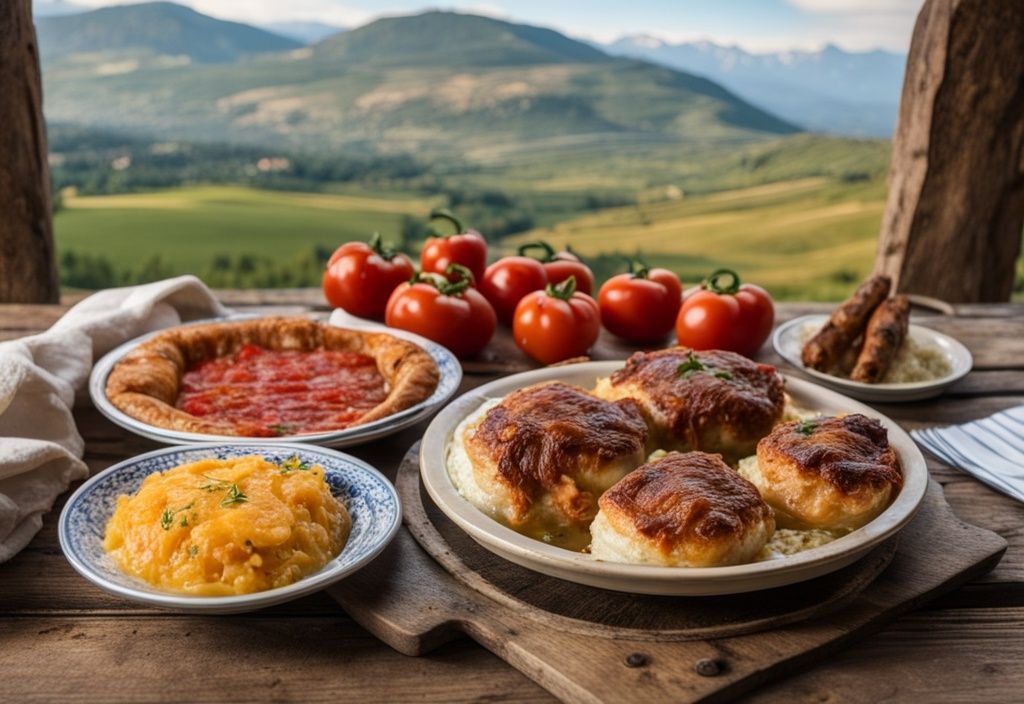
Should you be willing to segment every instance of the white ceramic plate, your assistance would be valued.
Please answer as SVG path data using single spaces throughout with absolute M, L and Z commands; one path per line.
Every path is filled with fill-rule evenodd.
M 58 529 L 61 548 L 72 566 L 84 577 L 106 592 L 146 605 L 190 612 L 223 614 L 249 611 L 288 601 L 318 591 L 356 571 L 376 557 L 397 534 L 401 517 L 400 501 L 392 484 L 375 469 L 361 460 L 333 450 L 305 445 L 290 445 L 243 442 L 231 444 L 206 444 L 163 448 L 119 463 L 89 479 L 68 500 L 60 516 Z M 345 505 L 352 520 L 352 529 L 343 551 L 320 570 L 288 586 L 244 595 L 198 597 L 163 591 L 120 570 L 103 548 L 105 527 L 113 513 L 118 495 L 135 493 L 147 475 L 171 469 L 177 465 L 211 457 L 225 458 L 259 454 L 276 463 L 295 455 L 302 461 L 323 466 L 332 494 Z
M 525 372 L 501 379 L 466 393 L 443 410 L 428 427 L 421 448 L 421 476 L 428 493 L 443 512 L 487 550 L 524 567 L 572 582 L 619 591 L 649 594 L 689 596 L 733 594 L 783 586 L 827 574 L 853 562 L 896 533 L 909 522 L 922 500 L 929 480 L 924 458 L 914 442 L 897 424 L 860 403 L 805 381 L 787 378 L 786 387 L 797 406 L 827 414 L 858 412 L 877 419 L 886 427 L 891 444 L 899 455 L 904 475 L 904 486 L 891 505 L 871 523 L 830 543 L 785 558 L 728 567 L 682 568 L 624 564 L 608 562 L 529 538 L 493 520 L 462 497 L 447 474 L 446 456 L 455 427 L 487 399 L 503 397 L 516 389 L 541 382 L 558 380 L 588 388 L 622 366 L 622 362 L 590 362 Z
M 407 340 L 423 348 L 434 360 L 439 372 L 439 382 L 433 393 L 425 400 L 400 412 L 372 422 L 334 431 L 257 439 L 262 443 L 308 443 L 337 448 L 349 447 L 369 442 L 398 432 L 425 419 L 448 401 L 458 389 L 462 378 L 462 368 L 456 357 L 444 347 L 425 338 L 405 331 L 383 328 L 388 333 Z M 100 412 L 114 423 L 140 436 L 166 444 L 184 444 L 208 442 L 238 442 L 246 439 L 241 437 L 187 432 L 157 427 L 132 417 L 120 410 L 108 400 L 105 390 L 108 376 L 118 361 L 137 346 L 163 331 L 159 331 L 139 337 L 114 349 L 97 362 L 90 375 L 89 390 L 93 403 Z M 228 320 L 251 319 L 258 316 L 235 316 Z M 205 320 L 187 324 L 196 325 L 218 321 Z
M 918 345 L 938 347 L 947 358 L 953 370 L 949 375 L 935 380 L 909 383 L 869 384 L 827 374 L 804 366 L 801 359 L 802 343 L 802 331 L 805 326 L 813 324 L 819 327 L 825 323 L 829 316 L 818 314 L 799 317 L 780 326 L 775 332 L 772 339 L 775 351 L 786 361 L 812 377 L 823 385 L 862 400 L 878 402 L 904 402 L 922 400 L 939 395 L 947 388 L 970 372 L 973 362 L 972 355 L 963 344 L 951 337 L 928 328 L 910 324 L 908 334 Z

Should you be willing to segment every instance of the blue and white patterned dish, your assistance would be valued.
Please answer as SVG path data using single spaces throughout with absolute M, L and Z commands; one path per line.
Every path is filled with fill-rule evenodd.
M 248 611 L 295 599 L 320 590 L 363 567 L 380 553 L 396 535 L 401 519 L 400 501 L 392 484 L 374 468 L 358 459 L 333 450 L 305 445 L 249 442 L 232 444 L 214 443 L 163 448 L 116 464 L 85 482 L 66 503 L 59 520 L 59 539 L 62 550 L 73 567 L 84 577 L 105 591 L 144 604 L 183 611 L 222 614 Z M 302 461 L 322 465 L 333 495 L 346 506 L 352 521 L 351 534 L 342 552 L 322 569 L 288 586 L 250 594 L 218 597 L 196 597 L 160 590 L 121 571 L 103 548 L 105 528 L 115 508 L 118 495 L 135 493 L 148 475 L 201 459 L 236 457 L 252 454 L 262 455 L 272 462 L 281 462 L 295 455 Z
M 398 432 L 425 419 L 449 401 L 458 389 L 462 379 L 462 368 L 457 358 L 446 348 L 422 337 L 408 332 L 386 328 L 385 332 L 417 344 L 432 357 L 438 369 L 439 381 L 434 391 L 426 400 L 392 415 L 372 422 L 343 429 L 318 433 L 265 438 L 259 438 L 260 442 L 276 444 L 307 443 L 337 448 L 349 447 L 369 442 Z M 166 444 L 190 444 L 208 442 L 240 442 L 245 438 L 179 431 L 151 425 L 126 414 L 110 402 L 106 395 L 107 378 L 117 362 L 137 346 L 163 331 L 157 331 L 132 340 L 114 349 L 99 360 L 94 366 L 89 379 L 89 393 L 96 408 L 114 423 L 143 437 Z M 226 320 L 252 319 L 260 316 L 250 315 L 234 315 Z M 217 320 L 195 321 L 187 325 L 206 324 Z

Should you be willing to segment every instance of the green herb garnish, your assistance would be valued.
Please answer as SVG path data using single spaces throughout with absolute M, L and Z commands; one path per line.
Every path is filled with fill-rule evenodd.
M 239 503 L 243 503 L 248 501 L 248 497 L 238 488 L 237 484 L 231 484 L 227 494 L 224 499 L 221 500 L 220 505 L 226 507 Z
M 190 558 L 194 558 L 198 553 L 198 548 L 196 545 L 192 545 L 189 549 L 189 552 Z
M 184 517 L 183 515 L 179 524 L 183 528 L 188 526 L 188 518 L 186 514 Z
M 229 483 L 230 482 L 203 474 L 201 476 L 209 480 L 209 483 L 200 486 L 199 488 L 210 493 L 224 489 L 228 487 Z
M 799 422 L 795 428 L 796 432 L 809 437 L 816 429 L 816 424 L 808 420 L 804 420 Z
M 165 508 L 161 515 L 161 519 L 160 523 L 163 530 L 170 530 L 174 523 L 176 515 L 192 508 L 194 501 L 185 506 L 173 511 L 169 508 Z M 180 525 L 184 528 L 187 524 L 185 517 L 184 516 Z
M 272 424 L 268 426 L 269 431 L 270 430 L 278 436 L 282 436 L 287 435 L 291 432 L 291 428 L 285 425 L 281 424 Z
M 733 375 L 729 372 L 725 370 L 718 370 L 711 366 L 705 364 L 695 355 L 693 351 L 688 351 L 686 360 L 678 365 L 676 373 L 684 378 L 689 378 L 692 374 L 704 372 L 709 374 L 718 379 L 728 381 L 733 379 Z
M 707 371 L 708 367 L 701 362 L 692 351 L 689 351 L 686 360 L 678 365 L 677 372 L 680 376 L 688 377 L 692 373 L 703 371 Z
M 300 460 L 297 455 L 293 455 L 279 464 L 281 474 L 288 474 L 293 471 L 307 471 L 311 468 L 311 464 L 308 462 Z

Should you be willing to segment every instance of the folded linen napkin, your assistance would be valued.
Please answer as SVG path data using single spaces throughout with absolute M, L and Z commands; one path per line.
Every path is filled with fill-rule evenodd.
M 42 516 L 72 481 L 85 478 L 89 472 L 81 458 L 85 447 L 71 416 L 76 397 L 82 400 L 93 362 L 114 347 L 139 335 L 186 321 L 227 315 L 228 311 L 195 276 L 183 276 L 146 285 L 101 291 L 78 303 L 45 333 L 0 343 L 0 562 L 6 561 L 27 545 L 42 526 Z
M 1024 406 L 1018 406 L 1000 412 L 986 418 L 960 425 L 911 431 L 916 441 L 941 460 L 970 474 L 989 486 L 1024 503 Z

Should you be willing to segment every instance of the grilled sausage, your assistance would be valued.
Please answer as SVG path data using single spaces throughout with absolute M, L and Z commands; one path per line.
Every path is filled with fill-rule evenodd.
M 805 344 L 802 351 L 802 361 L 806 367 L 825 372 L 832 370 L 845 352 L 863 331 L 871 314 L 888 295 L 892 283 L 888 277 L 879 275 L 872 277 L 863 283 L 850 298 L 843 302 L 833 313 L 825 326 Z
M 850 377 L 852 380 L 868 383 L 877 383 L 883 378 L 889 369 L 896 354 L 908 331 L 910 303 L 906 296 L 898 295 L 879 305 L 869 320 L 864 339 L 864 344 Z

